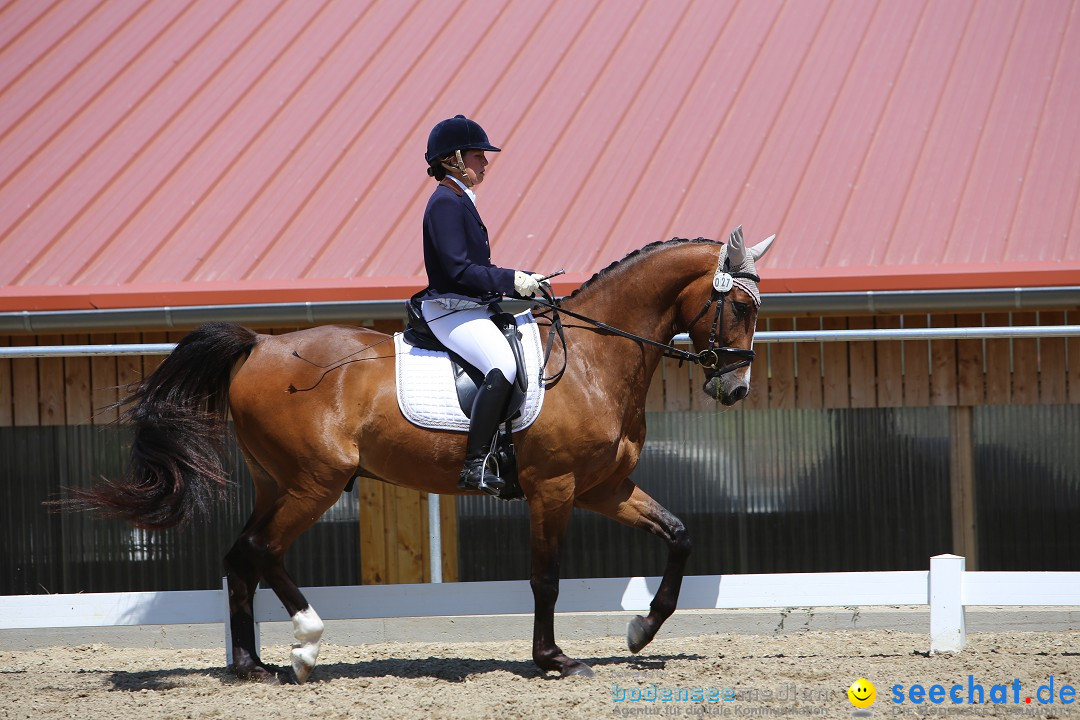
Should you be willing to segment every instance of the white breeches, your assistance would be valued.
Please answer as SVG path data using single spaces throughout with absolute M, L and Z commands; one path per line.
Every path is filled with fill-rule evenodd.
M 490 319 L 490 314 L 487 307 L 473 307 L 455 310 L 449 308 L 440 300 L 422 301 L 422 312 L 432 332 L 442 343 L 485 374 L 496 368 L 500 369 L 509 383 L 515 382 L 517 368 L 516 361 L 507 341 L 498 328 Z

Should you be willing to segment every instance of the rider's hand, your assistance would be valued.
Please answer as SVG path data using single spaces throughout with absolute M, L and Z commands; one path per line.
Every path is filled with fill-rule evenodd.
M 517 294 L 522 297 L 532 297 L 538 292 L 540 287 L 538 279 L 544 277 L 541 275 L 526 273 L 522 271 L 515 271 L 514 278 L 514 289 Z
M 549 296 L 552 292 L 551 287 L 549 281 L 545 279 L 545 275 L 534 273 L 532 275 L 533 279 L 537 281 L 540 289 L 546 291 Z

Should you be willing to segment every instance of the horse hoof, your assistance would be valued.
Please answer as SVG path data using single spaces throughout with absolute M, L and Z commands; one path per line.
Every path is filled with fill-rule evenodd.
M 292 652 L 292 681 L 298 685 L 306 683 L 314 668 L 314 663 L 309 661 L 302 652 L 295 649 Z
M 627 630 L 627 644 L 630 651 L 635 654 L 641 651 L 653 639 L 653 635 L 649 633 L 645 618 L 640 616 L 636 616 L 630 620 Z
M 255 665 L 248 667 L 241 667 L 231 666 L 227 669 L 239 680 L 265 684 L 290 684 L 291 680 L 286 672 L 281 669 L 266 665 Z
M 562 677 L 569 677 L 573 676 L 589 678 L 594 677 L 595 673 L 590 666 L 579 661 L 573 661 L 562 669 Z

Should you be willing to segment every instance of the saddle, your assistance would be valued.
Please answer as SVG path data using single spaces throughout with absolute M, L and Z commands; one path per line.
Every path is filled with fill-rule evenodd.
M 498 498 L 506 500 L 525 499 L 518 480 L 518 471 L 515 451 L 512 439 L 512 421 L 519 416 L 528 390 L 528 376 L 520 333 L 514 316 L 500 310 L 490 317 L 506 339 L 514 355 L 517 367 L 516 378 L 503 413 L 503 422 L 498 431 L 492 451 L 492 456 L 497 466 L 499 476 L 505 481 L 505 488 Z M 447 353 L 450 359 L 458 401 L 463 414 L 470 418 L 475 397 L 485 377 L 483 372 L 443 345 L 431 331 L 423 316 L 419 300 L 414 296 L 406 303 L 408 320 L 402 339 L 408 344 L 421 349 Z

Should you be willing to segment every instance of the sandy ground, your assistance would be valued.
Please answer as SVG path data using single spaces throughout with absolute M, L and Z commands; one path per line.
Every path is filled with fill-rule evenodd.
M 1080 688 L 1080 631 L 969 633 L 969 647 L 956 655 L 928 655 L 926 633 L 873 629 L 750 634 L 709 634 L 684 637 L 659 637 L 639 656 L 630 655 L 621 638 L 561 639 L 563 650 L 593 665 L 596 677 L 563 679 L 540 674 L 531 663 L 529 639 L 495 642 L 334 644 L 327 635 L 318 667 L 307 685 L 283 687 L 236 682 L 223 670 L 220 648 L 123 648 L 103 644 L 71 645 L 32 649 L 0 648 L 0 718 L 394 718 L 595 718 L 618 717 L 851 717 L 855 710 L 845 691 L 860 676 L 875 684 L 878 698 L 868 709 L 876 717 L 1080 717 L 1068 688 Z M 914 684 L 930 692 L 934 684 L 942 685 L 943 702 L 914 704 L 907 695 Z M 268 643 L 263 654 L 270 663 L 286 663 L 289 646 Z M 969 704 L 969 687 L 981 686 L 984 703 Z M 904 703 L 895 703 L 894 686 L 903 686 Z M 1047 699 L 1052 675 L 1054 703 L 1040 704 Z M 947 694 L 954 688 L 961 703 L 953 704 Z

